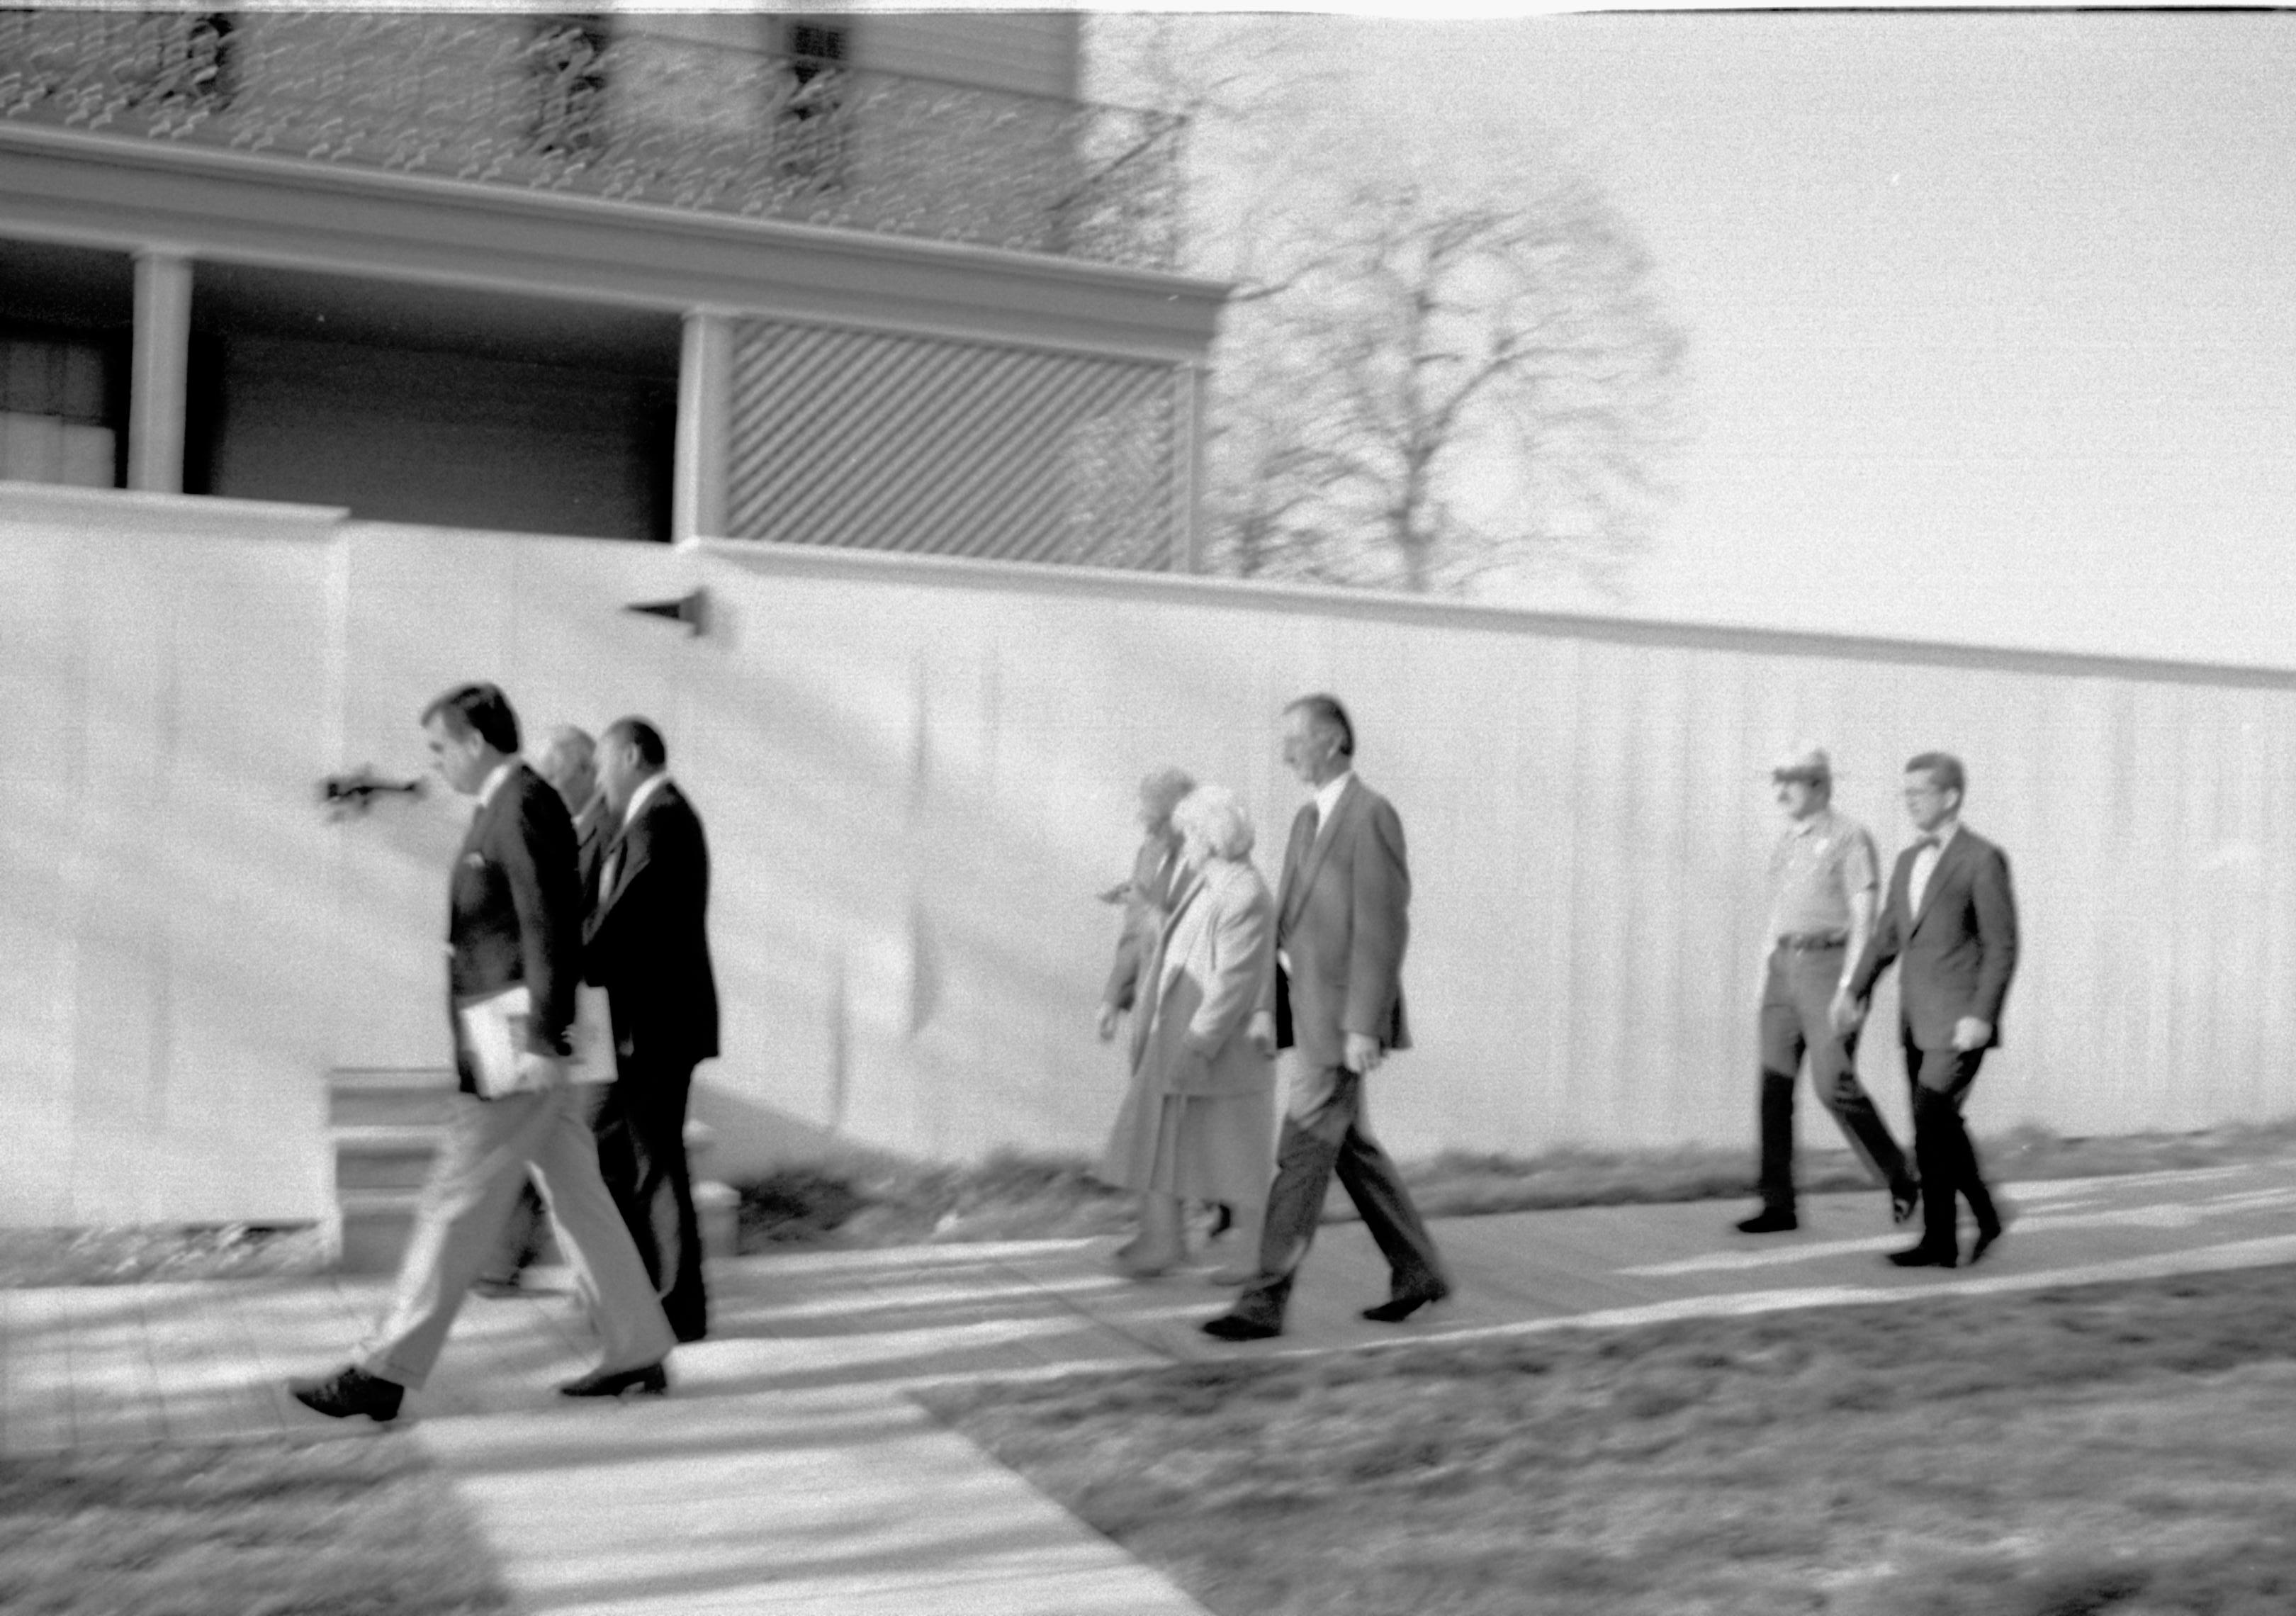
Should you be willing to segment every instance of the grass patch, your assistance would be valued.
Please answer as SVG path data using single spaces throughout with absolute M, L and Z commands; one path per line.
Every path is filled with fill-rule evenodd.
M 1094 1236 L 1129 1228 L 1130 1198 L 1091 1177 L 1091 1161 L 1083 1155 L 1001 1151 L 975 1164 L 922 1163 L 855 1147 L 814 1161 L 793 1163 L 741 1185 L 741 1250 L 752 1252 L 797 1246 L 865 1247 L 932 1242 Z M 1405 1166 L 1405 1176 L 1423 1213 L 1456 1216 L 1587 1206 L 1725 1199 L 1754 1194 L 1754 1161 L 1751 1147 L 1617 1150 L 1565 1146 L 1528 1156 L 1453 1151 Z M 2185 1134 L 2068 1139 L 2031 1125 L 1980 1142 L 1988 1177 L 2002 1182 L 2177 1169 L 2269 1158 L 2296 1153 L 2296 1120 Z M 1804 1193 L 1873 1188 L 1848 1151 L 1804 1152 L 1797 1178 Z M 1353 1209 L 1335 1187 L 1324 1220 L 1352 1220 Z
M 871 1247 L 926 1243 L 1099 1235 L 1128 1228 L 1132 1198 L 1091 1177 L 1091 1162 L 1083 1156 L 999 1150 L 977 1164 L 919 1163 L 888 1153 L 851 1148 L 820 1161 L 791 1164 L 738 1187 L 740 1249 L 745 1252 L 802 1246 Z
M 1706 1616 L 2033 1616 L 2284 1613 L 2296 1604 L 2296 1268 L 2280 1267 L 1994 1298 L 1965 1297 L 1292 1359 L 1241 1359 L 1153 1372 L 935 1390 L 923 1399 L 940 1415 L 1223 1616 L 1652 1616 L 1693 1611 Z
M 472 1616 L 511 1609 L 487 1552 L 463 1519 L 447 1485 L 406 1441 L 341 1439 L 295 1445 L 90 1449 L 0 1460 L 0 1611 L 30 1616 Z
M 1129 1230 L 1130 1197 L 1094 1179 L 1090 1157 L 1003 1149 L 975 1163 L 922 1162 L 854 1145 L 739 1184 L 739 1249 L 745 1253 L 810 1247 L 852 1249 L 931 1243 L 1092 1237 Z M 1456 1216 L 1574 1207 L 1735 1198 L 1754 1194 L 1751 1146 L 1606 1151 L 1568 1145 L 1527 1156 L 1454 1151 L 1405 1165 L 1405 1177 L 1427 1216 Z M 0 1288 L 302 1275 L 324 1271 L 329 1257 L 317 1228 L 234 1225 L 0 1231 Z M 2296 1120 L 2188 1133 L 2067 1139 L 2031 1126 L 1980 1142 L 1988 1177 L 2002 1182 L 2187 1169 L 2296 1154 Z M 1797 1177 L 1804 1193 L 1872 1188 L 1846 1150 L 1805 1151 Z M 1335 1187 L 1324 1220 L 1351 1221 L 1354 1210 Z
M 213 1226 L 137 1226 L 113 1227 L 0 1229 L 0 1288 L 56 1285 L 121 1284 L 213 1278 L 251 1278 L 322 1272 L 329 1255 L 322 1231 L 312 1226 L 268 1226 L 234 1224 Z

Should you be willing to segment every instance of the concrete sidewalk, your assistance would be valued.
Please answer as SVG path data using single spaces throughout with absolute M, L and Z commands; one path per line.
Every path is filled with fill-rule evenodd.
M 1359 1225 L 1326 1227 L 1301 1280 L 1288 1335 L 1274 1342 L 1226 1348 L 1196 1330 L 1228 1297 L 1192 1275 L 1135 1284 L 1103 1270 L 1104 1242 L 1040 1242 L 742 1259 L 713 1268 L 714 1337 L 676 1354 L 672 1396 L 602 1407 L 568 1405 L 553 1389 L 593 1356 L 570 1294 L 468 1303 L 437 1375 L 391 1429 L 426 1444 L 470 1501 L 521 1608 L 536 1616 L 712 1611 L 1160 1616 L 1200 1607 L 927 1416 L 904 1392 L 927 1383 L 1267 1354 L 1330 1351 L 1724 1313 L 1866 1302 L 1958 1290 L 1980 1293 L 2296 1260 L 2296 1160 L 2185 1172 L 2010 1186 L 2011 1233 L 1975 1271 L 1892 1270 L 1879 1258 L 1909 1241 L 1875 1195 L 1809 1197 L 1799 1233 L 1750 1240 L 1727 1226 L 1744 1209 L 1721 1202 L 1444 1219 L 1436 1233 L 1461 1282 L 1458 1299 L 1398 1328 L 1365 1325 L 1355 1311 L 1384 1293 L 1383 1267 Z M 321 1421 L 283 1394 L 284 1377 L 337 1365 L 383 1302 L 381 1283 L 314 1280 L 0 1291 L 0 1455 L 94 1444 L 365 1436 L 372 1425 Z

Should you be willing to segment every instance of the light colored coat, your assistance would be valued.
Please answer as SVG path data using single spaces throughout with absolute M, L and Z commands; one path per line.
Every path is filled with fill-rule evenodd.
M 1225 1095 L 1273 1089 L 1273 1064 L 1244 1036 L 1273 965 L 1275 904 L 1264 882 L 1249 861 L 1214 861 L 1183 888 L 1149 962 L 1151 990 L 1135 1017 L 1133 1054 L 1135 1076 L 1151 1093 Z

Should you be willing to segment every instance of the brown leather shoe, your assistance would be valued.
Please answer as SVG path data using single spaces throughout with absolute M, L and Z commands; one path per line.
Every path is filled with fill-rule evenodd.
M 558 1387 L 562 1395 L 576 1398 L 618 1398 L 629 1390 L 655 1396 L 667 1392 L 668 1382 L 665 1363 L 659 1361 L 651 1365 L 622 1371 L 596 1370 Z
M 1952 1248 L 1930 1246 L 1926 1242 L 1887 1255 L 1887 1262 L 1900 1267 L 1934 1267 L 1951 1269 L 1957 1266 L 1957 1254 Z
M 333 1419 L 365 1415 L 378 1423 L 391 1421 L 399 1411 L 405 1389 L 399 1384 L 366 1373 L 354 1366 L 348 1366 L 326 1377 L 300 1377 L 289 1381 L 289 1390 L 300 1403 Z
M 1229 1313 L 1207 1321 L 1201 1326 L 1201 1332 L 1218 1340 L 1237 1342 L 1270 1339 L 1281 1334 L 1281 1325 Z
M 1445 1300 L 1451 1293 L 1448 1285 L 1437 1285 L 1430 1288 L 1391 1297 L 1387 1301 L 1362 1309 L 1360 1317 L 1368 1322 L 1383 1323 L 1402 1323 L 1423 1308 Z

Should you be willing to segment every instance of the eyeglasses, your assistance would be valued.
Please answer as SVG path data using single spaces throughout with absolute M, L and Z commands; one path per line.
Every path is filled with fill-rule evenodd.
M 1773 772 L 1772 778 L 1775 784 L 1802 783 L 1814 785 L 1826 782 L 1829 776 L 1820 772 L 1810 770 L 1778 770 Z

